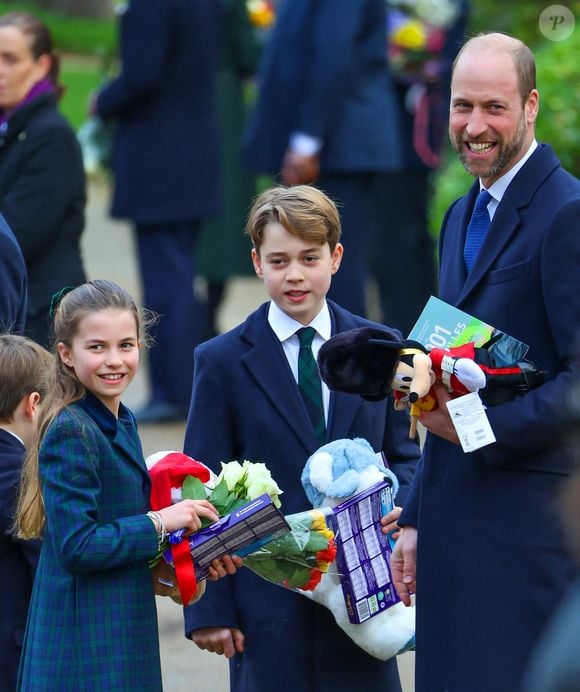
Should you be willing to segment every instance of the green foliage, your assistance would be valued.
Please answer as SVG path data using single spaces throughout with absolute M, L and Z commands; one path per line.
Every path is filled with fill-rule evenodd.
M 495 0 L 471 0 L 472 11 L 468 37 L 481 32 L 494 31 L 503 32 L 514 36 L 523 41 L 533 49 L 541 38 L 538 28 L 538 20 L 541 13 L 550 3 L 545 0 L 519 0 L 515 2 L 505 2 L 500 4 Z M 558 4 L 569 5 L 565 0 L 561 4 L 558 0 Z
M 189 475 L 184 478 L 182 489 L 182 499 L 201 500 L 206 499 L 207 495 L 205 487 L 201 480 L 193 476 Z
M 114 20 L 104 20 L 74 17 L 43 10 L 33 3 L 24 1 L 16 4 L 8 2 L 0 2 L 0 15 L 17 9 L 29 11 L 46 24 L 52 33 L 53 39 L 58 52 L 65 53 L 69 52 L 100 57 L 105 55 L 110 56 L 116 54 L 117 48 L 116 26 Z
M 65 92 L 58 107 L 76 131 L 87 117 L 89 101 L 92 92 L 100 86 L 102 79 L 97 62 L 66 55 L 63 60 L 61 66 L 61 81 L 65 87 Z
M 444 215 L 451 203 L 466 193 L 473 181 L 472 176 L 466 172 L 454 153 L 450 153 L 446 158 L 445 162 L 435 176 L 433 193 L 429 210 L 429 220 L 431 233 L 434 238 L 438 237 Z
M 537 124 L 537 134 L 538 140 L 551 143 L 563 166 L 575 175 L 580 177 L 580 59 L 580 29 L 577 24 L 575 31 L 569 39 L 559 42 L 547 41 L 536 51 L 537 69 L 537 82 L 540 95 L 540 111 Z

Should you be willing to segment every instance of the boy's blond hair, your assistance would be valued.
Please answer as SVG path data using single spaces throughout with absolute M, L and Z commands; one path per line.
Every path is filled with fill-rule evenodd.
M 322 191 L 309 185 L 299 185 L 291 187 L 278 186 L 268 189 L 256 197 L 250 210 L 246 227 L 246 233 L 250 238 L 255 249 L 259 253 L 263 238 L 265 227 L 270 223 L 279 223 L 290 233 L 306 241 L 319 245 L 329 244 L 330 251 L 333 252 L 340 238 L 341 232 L 340 218 L 336 204 Z
M 12 421 L 17 408 L 24 397 L 34 392 L 38 392 L 42 397 L 46 394 L 48 383 L 48 374 L 51 368 L 52 358 L 51 354 L 41 346 L 28 338 L 13 334 L 0 334 L 0 422 L 8 423 Z

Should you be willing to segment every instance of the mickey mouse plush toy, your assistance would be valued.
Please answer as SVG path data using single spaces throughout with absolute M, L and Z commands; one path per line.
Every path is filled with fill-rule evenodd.
M 486 405 L 493 405 L 513 398 L 518 394 L 540 386 L 546 375 L 527 360 L 505 366 L 497 364 L 489 349 L 491 341 L 478 348 L 473 342 L 447 349 L 435 348 L 428 352 L 419 342 L 401 339 L 393 332 L 370 327 L 364 327 L 336 334 L 320 348 L 318 359 L 321 376 L 331 390 L 357 394 L 368 400 L 380 400 L 393 393 L 396 408 L 400 410 L 410 405 L 411 420 L 410 437 L 415 437 L 416 422 L 421 412 L 434 410 L 438 404 L 432 388 L 436 381 L 442 382 L 453 397 L 478 391 Z

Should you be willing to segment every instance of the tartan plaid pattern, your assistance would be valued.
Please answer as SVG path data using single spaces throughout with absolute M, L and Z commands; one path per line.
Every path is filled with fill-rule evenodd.
M 298 386 L 314 428 L 317 439 L 322 446 L 326 440 L 326 430 L 321 381 L 317 365 L 312 352 L 312 343 L 315 333 L 314 328 L 310 327 L 300 328 L 296 333 L 300 342 L 300 347 L 298 361 Z
M 88 393 L 86 398 L 61 412 L 50 427 L 42 443 L 39 462 L 47 519 L 44 541 L 34 586 L 21 663 L 18 689 L 29 691 L 124 691 L 145 690 L 156 692 L 162 689 L 161 680 L 156 608 L 148 562 L 157 552 L 157 540 L 153 524 L 145 515 L 149 507 L 150 483 L 132 414 L 123 406 L 118 420 L 95 398 Z

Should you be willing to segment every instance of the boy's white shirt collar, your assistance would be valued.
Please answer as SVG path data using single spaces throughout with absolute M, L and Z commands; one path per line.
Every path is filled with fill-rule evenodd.
M 304 326 L 283 312 L 272 300 L 268 311 L 268 322 L 281 344 L 295 381 L 298 382 L 298 361 L 300 346 L 296 331 Z M 316 330 L 312 343 L 312 350 L 315 360 L 321 345 L 331 337 L 332 323 L 329 309 L 326 300 L 323 307 L 309 325 Z M 330 404 L 330 391 L 324 381 L 322 381 L 322 397 L 326 421 L 328 425 L 328 415 Z
M 491 219 L 493 219 L 495 212 L 505 193 L 509 185 L 536 149 L 538 145 L 537 140 L 534 139 L 525 155 L 506 173 L 493 183 L 487 191 L 488 191 L 492 198 L 488 205 L 488 211 Z M 484 188 L 480 178 L 480 191 Z
M 268 320 L 269 324 L 280 341 L 283 342 L 295 335 L 296 331 L 304 326 L 289 316 L 277 306 L 275 302 L 271 300 L 268 312 Z M 309 325 L 314 328 L 323 341 L 327 341 L 331 335 L 332 326 L 330 312 L 326 300 L 323 307 L 317 316 L 313 319 Z

